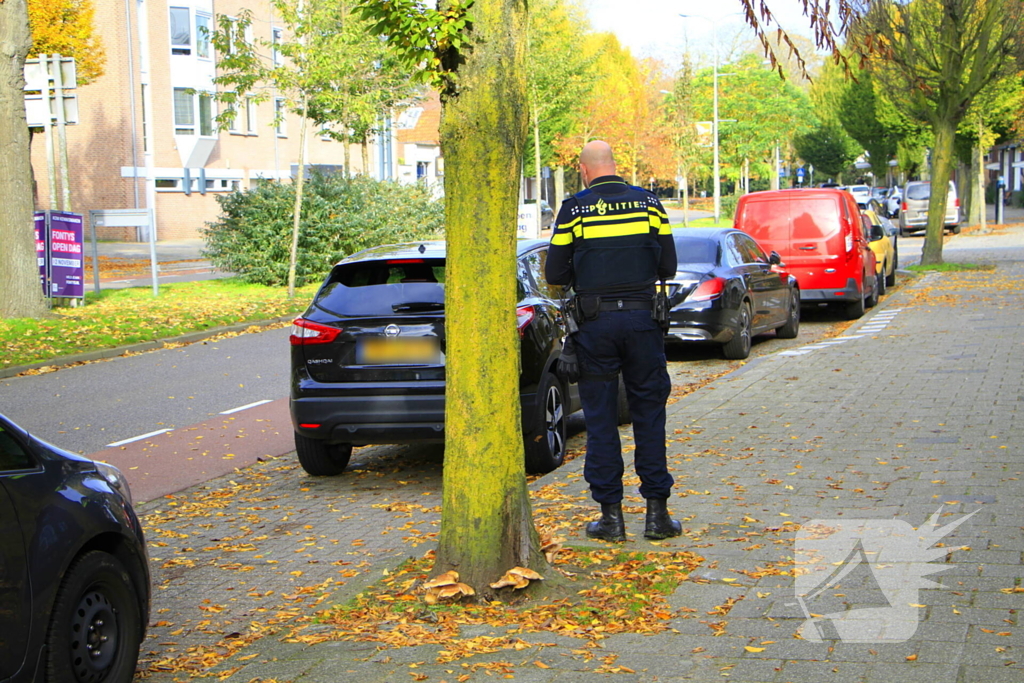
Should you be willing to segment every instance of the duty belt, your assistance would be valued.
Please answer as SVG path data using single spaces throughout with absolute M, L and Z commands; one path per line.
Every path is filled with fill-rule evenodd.
M 652 310 L 653 305 L 651 300 L 632 300 L 618 299 L 616 300 L 606 301 L 602 300 L 599 306 L 599 310 L 603 311 L 626 310 Z

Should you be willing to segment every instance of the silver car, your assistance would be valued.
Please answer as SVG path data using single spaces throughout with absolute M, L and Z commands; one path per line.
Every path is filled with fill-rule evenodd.
M 928 220 L 928 209 L 931 185 L 929 181 L 913 181 L 907 183 L 904 189 L 902 206 L 899 216 L 899 227 L 901 235 L 912 232 L 926 229 Z M 944 227 L 954 234 L 960 234 L 960 211 L 959 202 L 955 185 L 951 179 L 948 191 Z

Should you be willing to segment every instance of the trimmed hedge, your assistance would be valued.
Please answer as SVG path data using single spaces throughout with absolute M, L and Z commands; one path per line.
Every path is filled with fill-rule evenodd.
M 351 178 L 314 173 L 305 181 L 296 270 L 296 287 L 323 279 L 337 260 L 367 247 L 413 240 L 443 238 L 444 202 L 431 196 L 427 189 L 419 185 L 406 185 L 359 176 Z M 249 190 L 217 196 L 222 211 L 219 219 L 200 230 L 206 244 L 204 254 L 217 268 L 237 274 L 248 283 L 277 286 L 287 284 L 295 192 L 293 183 L 265 182 Z

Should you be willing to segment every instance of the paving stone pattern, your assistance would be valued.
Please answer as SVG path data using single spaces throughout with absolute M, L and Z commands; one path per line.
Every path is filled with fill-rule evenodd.
M 1011 284 L 1024 279 L 1024 228 L 960 237 L 946 245 L 946 259 L 996 263 L 995 272 L 926 276 L 888 297 L 837 340 L 759 359 L 670 405 L 668 437 L 677 493 L 670 502 L 687 533 L 658 547 L 694 550 L 706 560 L 669 599 L 675 611 L 671 630 L 655 635 L 624 634 L 607 637 L 596 652 L 581 651 L 585 641 L 547 634 L 516 634 L 536 646 L 438 665 L 436 645 L 378 651 L 374 642 L 329 642 L 311 646 L 249 636 L 253 625 L 266 628 L 349 598 L 406 557 L 418 557 L 433 546 L 439 516 L 441 448 L 357 450 L 352 469 L 341 478 L 306 478 L 291 461 L 274 460 L 147 507 L 153 556 L 155 594 L 152 632 L 143 649 L 149 681 L 187 680 L 183 674 L 160 673 L 159 662 L 191 654 L 201 659 L 217 642 L 235 651 L 211 670 L 230 681 L 449 681 L 500 678 L 472 665 L 505 661 L 514 680 L 565 683 L 608 677 L 616 681 L 855 682 L 1024 681 L 1024 628 L 1019 624 L 1024 594 L 1011 592 L 1024 578 L 1022 415 L 1024 388 L 1024 296 Z M 845 643 L 821 623 L 822 643 L 794 637 L 808 619 L 789 574 L 798 526 L 813 520 L 900 520 L 926 534 L 925 522 L 937 511 L 940 526 L 971 516 L 940 540 L 946 552 L 926 568 L 940 587 L 922 588 L 911 608 L 918 616 L 916 632 L 903 642 Z M 530 485 L 536 491 L 561 491 L 561 500 L 534 499 L 539 524 L 581 543 L 580 521 L 595 510 L 584 487 L 581 456 Z M 866 564 L 859 575 L 821 594 L 828 612 L 879 606 L 879 593 Z M 642 537 L 643 507 L 635 477 L 627 477 L 627 548 L 654 549 Z M 636 673 L 598 674 L 594 671 L 607 656 Z M 472 626 L 462 636 L 504 635 L 508 629 Z M 706 614 L 731 599 L 738 601 L 724 617 Z M 725 621 L 720 636 L 708 624 Z

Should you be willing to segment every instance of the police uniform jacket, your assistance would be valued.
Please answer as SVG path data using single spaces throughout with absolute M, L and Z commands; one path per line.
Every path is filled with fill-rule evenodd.
M 603 176 L 594 180 L 590 186 L 562 203 L 552 235 L 545 271 L 547 282 L 557 285 L 573 285 L 577 294 L 623 299 L 651 299 L 656 280 L 674 277 L 677 267 L 675 245 L 665 210 L 656 196 L 640 187 L 630 186 L 617 176 Z

